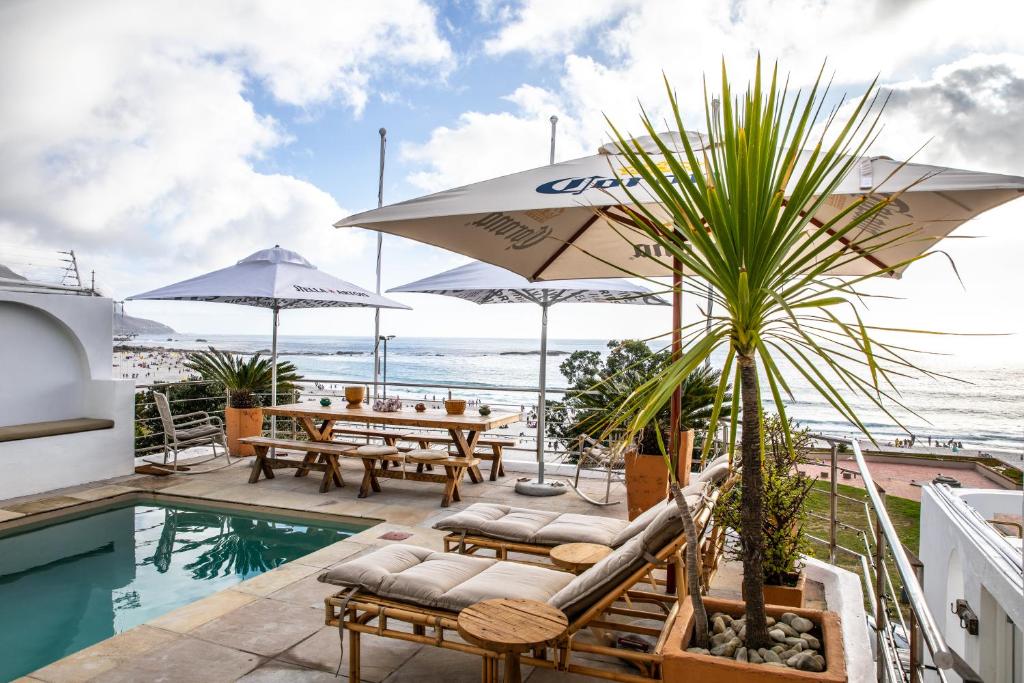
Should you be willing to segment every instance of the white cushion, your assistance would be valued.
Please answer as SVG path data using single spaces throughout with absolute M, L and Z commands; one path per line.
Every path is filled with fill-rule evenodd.
M 432 449 L 413 449 L 406 452 L 405 454 L 407 458 L 413 458 L 421 460 L 447 460 L 449 456 L 448 452 L 444 450 Z
M 729 467 L 727 461 L 722 461 L 720 457 L 714 461 L 698 475 L 697 480 L 704 483 L 716 484 L 724 479 L 728 475 Z
M 414 546 L 395 544 L 384 547 L 335 567 L 319 576 L 321 582 L 359 588 L 383 597 L 438 609 L 457 611 L 483 600 L 498 598 L 530 599 L 546 602 L 574 579 L 573 574 L 540 567 L 452 553 L 441 553 Z
M 393 455 L 398 453 L 398 449 L 396 447 L 383 445 L 362 445 L 355 450 L 358 455 L 376 456 L 389 455 Z
M 435 529 L 481 535 L 502 540 L 528 543 L 541 528 L 558 517 L 560 513 L 520 508 L 514 508 L 504 505 L 484 503 L 476 503 L 462 511 L 441 520 L 434 525 Z

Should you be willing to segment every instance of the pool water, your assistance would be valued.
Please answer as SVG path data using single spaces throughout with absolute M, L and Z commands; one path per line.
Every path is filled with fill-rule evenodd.
M 203 507 L 156 504 L 139 504 L 122 506 L 0 538 L 0 681 L 9 681 L 106 638 L 350 536 L 361 528 L 322 522 L 285 521 L 260 514 Z

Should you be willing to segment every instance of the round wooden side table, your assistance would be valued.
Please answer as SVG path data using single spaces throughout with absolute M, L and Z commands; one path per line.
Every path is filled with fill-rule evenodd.
M 477 603 L 461 611 L 458 616 L 457 629 L 461 637 L 471 644 L 495 652 L 505 658 L 505 683 L 521 683 L 520 654 L 532 649 L 555 644 L 566 632 L 569 620 L 561 611 L 543 602 L 518 599 L 493 599 Z M 484 657 L 482 681 L 490 683 L 497 680 L 496 658 Z
M 599 544 L 589 543 L 569 543 L 553 547 L 550 552 L 550 558 L 555 565 L 576 573 L 581 573 L 614 551 L 611 547 Z

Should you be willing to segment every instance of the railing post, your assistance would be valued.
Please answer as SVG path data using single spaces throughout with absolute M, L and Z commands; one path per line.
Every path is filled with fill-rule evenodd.
M 830 444 L 830 518 L 829 541 L 829 563 L 835 565 L 836 561 L 837 529 L 837 525 L 838 505 L 837 501 L 838 489 L 837 478 L 838 468 L 837 464 L 838 448 L 838 444 L 834 442 Z
M 919 671 L 921 659 L 921 653 L 923 644 L 916 617 L 912 608 L 909 615 L 910 619 L 909 624 L 909 638 L 910 650 L 909 654 L 910 676 L 910 683 L 920 683 L 921 679 Z M 918 561 L 914 563 L 915 573 L 918 583 L 923 585 L 923 565 Z
M 884 566 L 886 547 L 886 540 L 880 520 L 881 511 L 876 510 L 875 557 L 875 593 L 877 598 L 875 618 L 876 636 L 876 677 L 878 681 L 884 681 L 886 677 L 885 659 L 883 653 L 886 623 L 885 604 L 885 586 L 884 582 L 885 570 Z M 885 492 L 881 487 L 877 487 L 883 506 L 885 502 Z

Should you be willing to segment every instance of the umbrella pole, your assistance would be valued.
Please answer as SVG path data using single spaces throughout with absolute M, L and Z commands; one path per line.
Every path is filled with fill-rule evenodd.
M 538 483 L 544 485 L 544 455 L 546 412 L 546 371 L 548 314 L 547 292 L 545 292 L 542 307 L 540 358 L 539 385 L 539 395 L 537 429 L 537 447 Z
M 539 402 L 537 408 L 537 421 L 536 444 L 538 475 L 536 480 L 521 480 L 516 483 L 515 490 L 520 494 L 532 496 L 551 496 L 563 494 L 568 490 L 562 482 L 544 482 L 544 452 L 546 420 L 546 381 L 548 309 L 550 305 L 547 290 L 542 295 L 540 304 L 542 309 L 539 382 Z
M 271 380 L 271 407 L 276 406 L 277 402 L 277 343 L 279 316 L 279 308 L 275 303 L 273 310 L 272 335 L 272 347 L 271 351 L 272 357 Z M 276 438 L 276 416 L 271 416 L 271 424 L 270 426 L 271 438 Z M 272 458 L 276 456 L 276 449 L 271 446 L 270 455 Z

